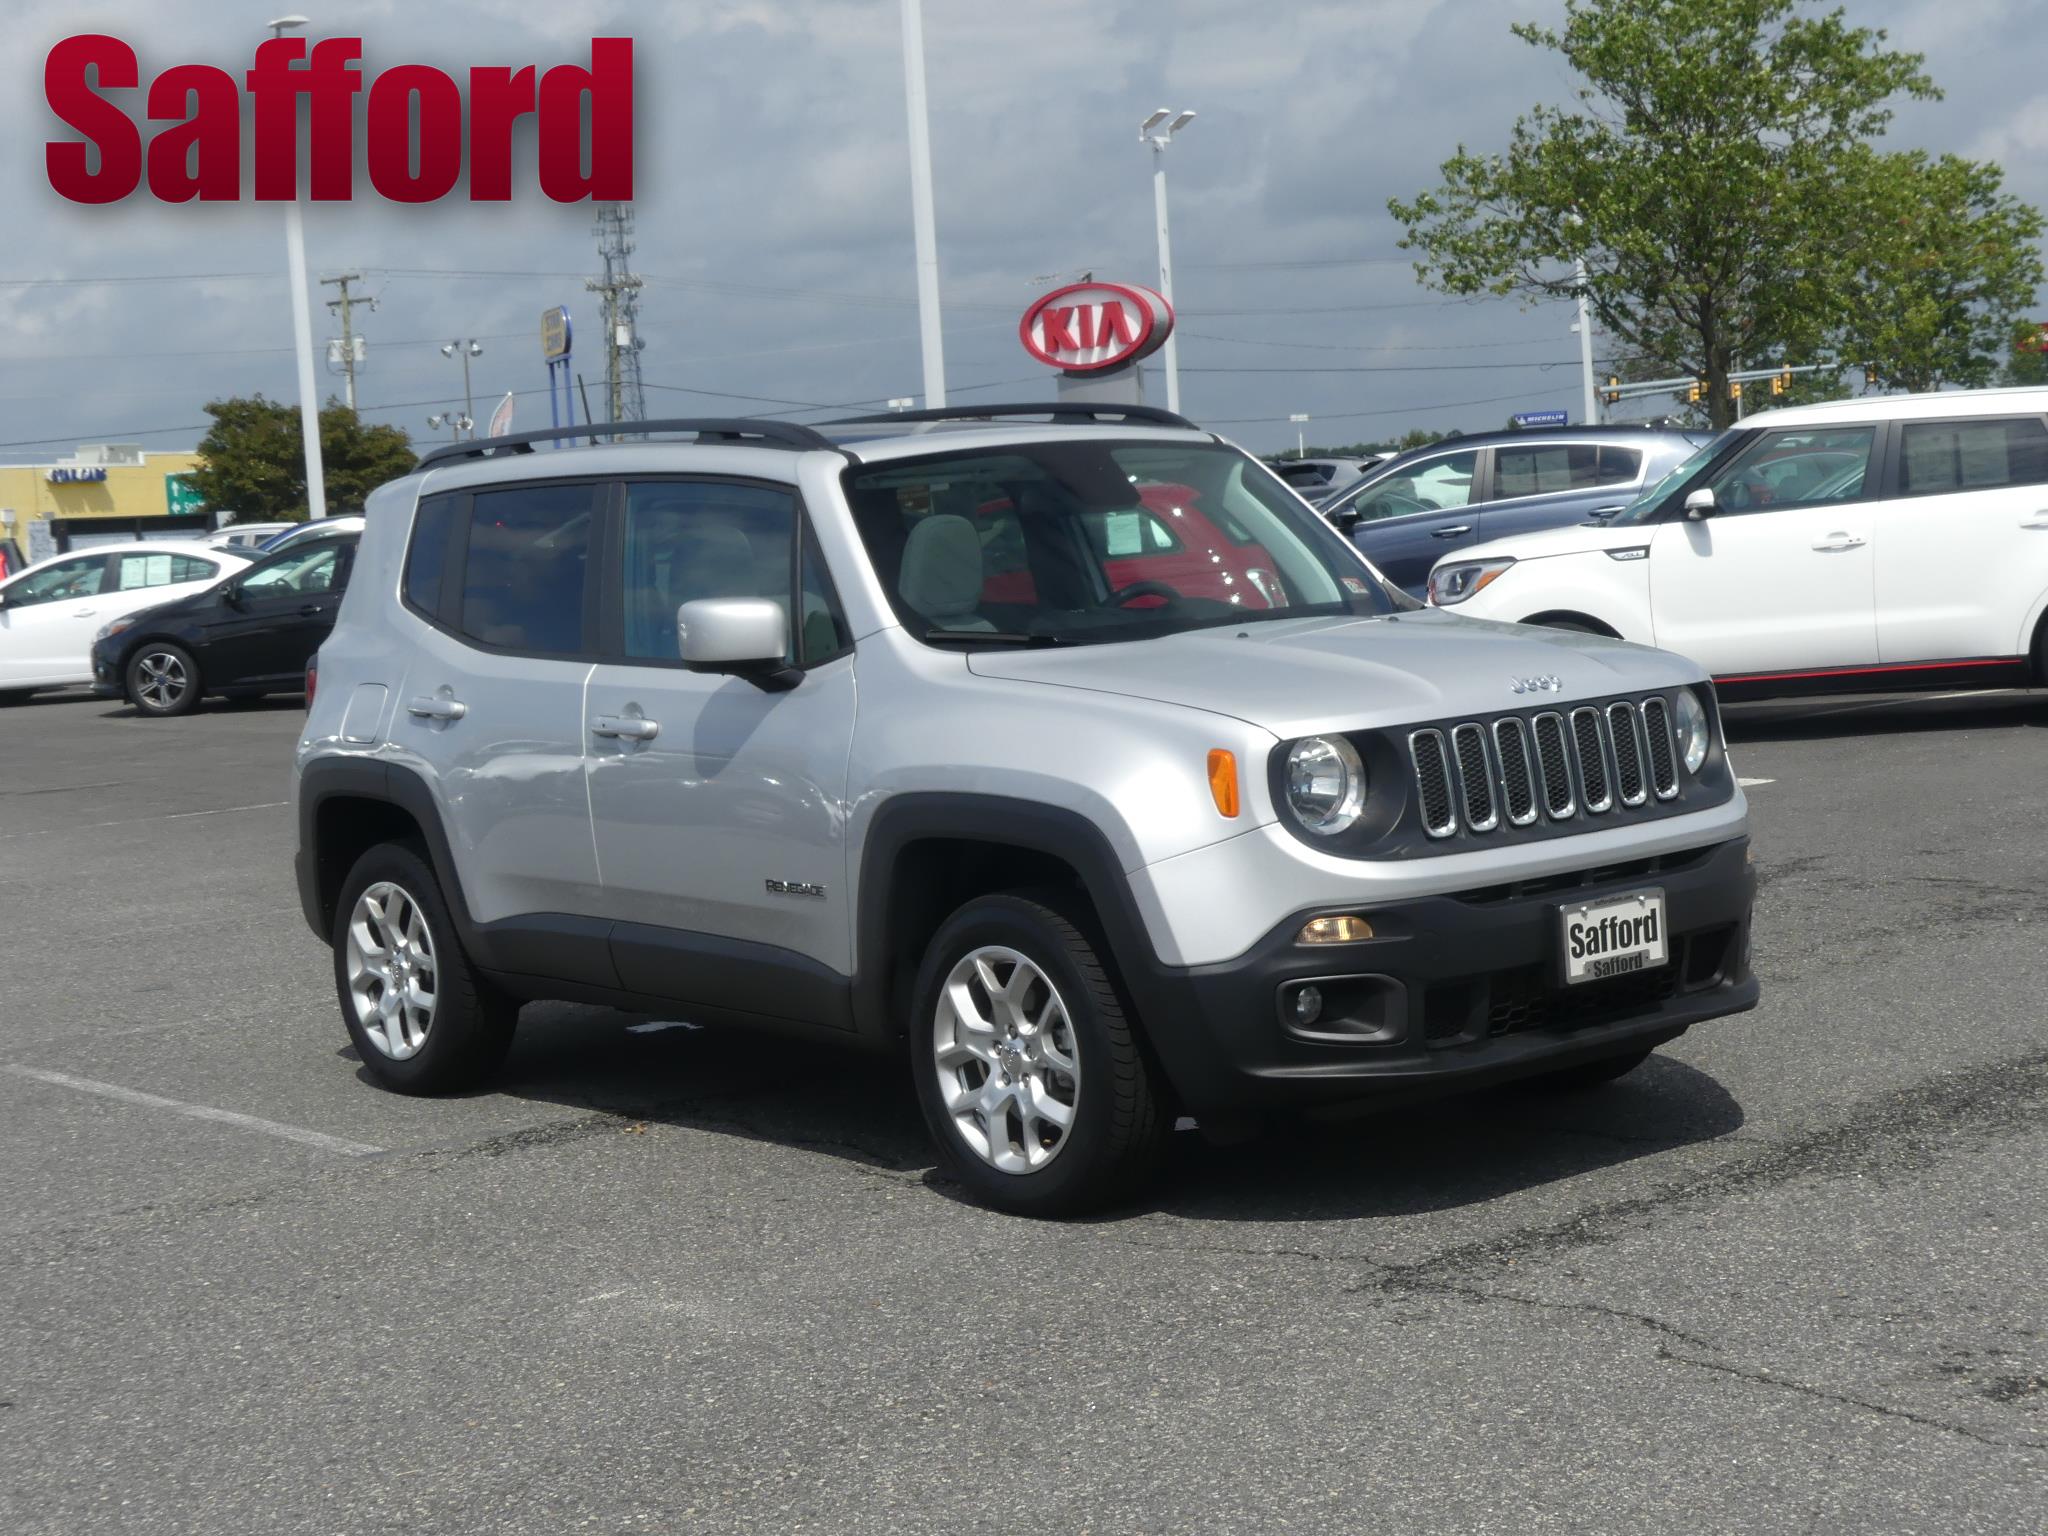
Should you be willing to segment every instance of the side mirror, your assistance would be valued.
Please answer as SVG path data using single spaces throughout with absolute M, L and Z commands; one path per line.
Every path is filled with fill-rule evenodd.
M 245 599 L 241 582 L 231 581 L 222 590 L 222 600 L 228 607 L 238 610 L 244 609 Z
M 1712 488 L 1701 488 L 1688 494 L 1683 504 L 1686 517 L 1690 520 L 1697 521 L 1708 517 L 1717 510 L 1717 502 Z
M 710 598 L 687 601 L 677 608 L 678 647 L 681 660 L 692 671 L 740 675 L 767 687 L 790 687 L 802 675 L 786 664 L 791 632 L 784 606 L 766 598 Z
M 1333 509 L 1328 513 L 1328 521 L 1339 531 L 1348 534 L 1360 520 L 1360 513 L 1355 503 L 1348 503 L 1342 507 Z

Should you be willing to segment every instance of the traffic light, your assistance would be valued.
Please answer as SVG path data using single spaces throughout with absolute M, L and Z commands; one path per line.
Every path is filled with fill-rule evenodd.
M 1742 395 L 1742 381 L 1731 381 L 1729 387 L 1729 399 L 1734 400 L 1740 400 Z
M 1688 391 L 1688 403 L 1697 403 L 1702 399 L 1705 388 L 1705 381 L 1701 379 L 1695 379 Z
M 1610 405 L 1618 404 L 1622 400 L 1619 388 L 1620 382 L 1618 376 L 1610 375 L 1607 388 L 1604 394 L 1604 402 Z
M 1878 372 L 1875 367 L 1866 365 L 1864 372 L 1865 381 L 1867 386 L 1875 386 L 1878 382 Z

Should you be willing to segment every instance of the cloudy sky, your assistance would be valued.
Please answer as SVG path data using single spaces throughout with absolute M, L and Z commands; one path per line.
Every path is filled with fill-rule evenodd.
M 1310 440 L 1349 441 L 1408 429 L 1493 426 L 1512 408 L 1577 405 L 1576 349 L 1563 308 L 1447 302 L 1417 287 L 1384 202 L 1426 186 L 1455 145 L 1499 147 L 1516 114 L 1569 89 L 1559 65 L 1509 36 L 1512 19 L 1561 17 L 1560 0 L 924 0 L 949 385 L 957 401 L 1047 397 L 1046 375 L 1018 346 L 1015 319 L 1037 291 L 1078 273 L 1156 281 L 1148 161 L 1135 127 L 1157 105 L 1200 111 L 1170 153 L 1184 410 L 1263 451 L 1292 443 L 1291 411 L 1311 413 Z M 413 61 L 449 68 L 586 61 L 592 35 L 636 38 L 639 251 L 649 414 L 814 411 L 920 392 L 898 0 L 303 0 L 319 34 L 363 37 L 366 73 Z M 255 392 L 296 399 L 280 210 L 256 205 L 74 207 L 47 186 L 41 146 L 62 129 L 42 104 L 41 62 L 62 36 L 101 30 L 137 47 L 145 79 L 177 62 L 244 68 L 278 0 L 0 0 L 8 81 L 0 91 L 0 205 L 8 215 L 0 273 L 0 458 L 35 459 L 103 439 L 185 448 L 200 436 L 206 399 Z M 436 349 L 450 337 L 478 337 L 477 413 L 512 389 L 521 427 L 547 424 L 537 315 L 552 303 L 593 315 L 581 278 L 596 269 L 591 206 L 550 204 L 532 181 L 530 133 L 513 203 L 399 208 L 373 196 L 307 211 L 310 266 L 369 274 L 364 413 L 426 438 L 428 414 L 460 403 L 460 368 Z M 1849 0 L 1850 16 L 1925 54 L 1946 101 L 1903 108 L 1891 142 L 2000 158 L 2017 193 L 2048 205 L 2048 0 Z M 601 376 L 596 325 L 584 326 L 580 367 Z

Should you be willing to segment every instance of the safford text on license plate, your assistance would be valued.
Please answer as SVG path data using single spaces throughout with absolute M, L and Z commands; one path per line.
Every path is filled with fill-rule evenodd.
M 1613 978 L 1662 966 L 1668 958 L 1663 891 L 1651 890 L 1561 908 L 1565 983 L 1576 984 Z

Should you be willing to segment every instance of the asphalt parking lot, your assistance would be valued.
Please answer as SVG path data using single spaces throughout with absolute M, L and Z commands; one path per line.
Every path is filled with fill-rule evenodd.
M 984 1213 L 935 1178 L 905 1075 L 883 1064 L 585 1008 L 531 1007 L 498 1090 L 448 1101 L 407 1100 L 368 1087 L 345 1045 L 323 951 L 296 912 L 284 791 L 298 705 L 212 706 L 169 722 L 76 696 L 0 710 L 0 1529 L 11 1533 L 745 1531 L 2036 1531 L 2048 1526 L 2048 840 L 2041 832 L 2048 696 L 2014 695 L 1734 708 L 1733 754 L 1750 790 L 1760 859 L 1759 1012 L 1699 1028 L 1618 1086 L 1569 1098 L 1505 1093 L 1223 1151 L 1181 1134 L 1167 1178 L 1145 1206 L 1062 1227 Z

